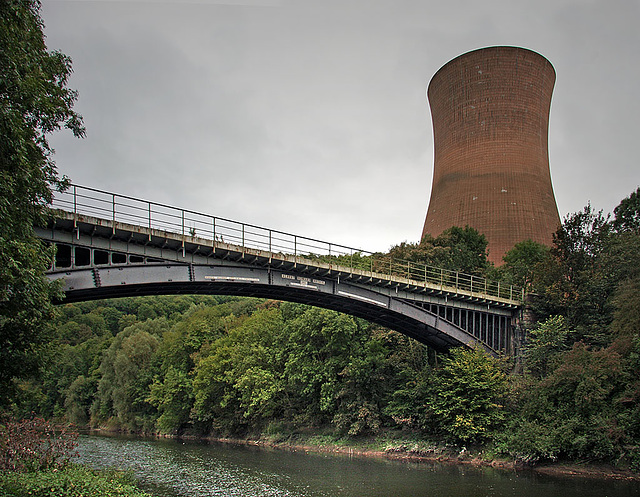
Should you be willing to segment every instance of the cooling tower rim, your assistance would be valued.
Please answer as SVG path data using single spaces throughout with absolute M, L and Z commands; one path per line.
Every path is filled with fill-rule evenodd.
M 432 83 L 437 79 L 438 75 L 446 69 L 453 65 L 462 58 L 466 58 L 478 52 L 495 50 L 500 49 L 506 49 L 519 51 L 533 54 L 544 61 L 552 70 L 554 79 L 556 78 L 556 72 L 552 63 L 544 56 L 540 53 L 531 49 L 526 48 L 513 45 L 494 45 L 475 49 L 463 53 L 450 60 L 439 68 L 432 77 L 427 88 L 427 96 Z

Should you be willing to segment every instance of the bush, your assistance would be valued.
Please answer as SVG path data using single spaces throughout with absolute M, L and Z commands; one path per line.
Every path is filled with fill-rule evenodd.
M 560 452 L 560 448 L 556 439 L 556 433 L 552 428 L 536 421 L 522 420 L 517 420 L 502 436 L 503 440 L 499 445 L 502 452 L 511 456 L 518 461 L 531 464 L 536 463 L 542 460 L 549 460 L 553 461 L 557 460 Z
M 83 466 L 71 465 L 63 469 L 52 468 L 45 471 L 26 473 L 0 473 L 0 496 L 27 497 L 123 497 L 148 497 L 148 494 L 136 488 L 131 474 L 113 471 L 96 471 Z
M 627 379 L 623 358 L 612 349 L 592 350 L 582 343 L 576 343 L 572 349 L 558 355 L 555 368 L 542 380 L 532 380 L 526 389 L 522 389 L 519 398 L 519 415 L 514 418 L 509 429 L 504 434 L 506 452 L 523 461 L 534 462 L 541 460 L 567 459 L 593 461 L 613 461 L 635 445 L 635 440 L 632 429 L 633 411 L 624 416 L 625 404 L 633 404 L 632 399 L 627 397 L 624 390 Z

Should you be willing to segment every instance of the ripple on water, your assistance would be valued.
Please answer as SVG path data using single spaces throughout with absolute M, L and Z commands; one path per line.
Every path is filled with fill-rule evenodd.
M 300 486 L 292 482 L 290 476 L 239 466 L 233 461 L 218 457 L 214 454 L 200 452 L 193 444 L 164 444 L 160 441 L 129 440 L 118 437 L 103 437 L 81 436 L 79 462 L 96 468 L 107 467 L 130 470 L 143 482 L 143 486 L 156 495 L 202 497 L 216 496 L 233 497 L 253 497 L 258 496 L 271 497 L 328 496 L 323 492 L 313 492 L 305 485 Z

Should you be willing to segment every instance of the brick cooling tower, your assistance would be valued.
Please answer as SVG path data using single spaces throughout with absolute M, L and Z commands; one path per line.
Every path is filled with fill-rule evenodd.
M 548 157 L 548 124 L 552 93 L 555 81 L 555 72 L 550 62 L 537 53 L 522 48 L 501 46 L 475 50 L 457 57 L 442 67 L 432 78 L 427 91 L 431 109 L 434 133 L 434 170 L 431 196 L 422 235 L 437 236 L 451 226 L 471 226 L 487 237 L 489 252 L 489 260 L 500 266 L 504 254 L 518 242 L 528 239 L 550 246 L 553 234 L 561 226 L 551 181 Z

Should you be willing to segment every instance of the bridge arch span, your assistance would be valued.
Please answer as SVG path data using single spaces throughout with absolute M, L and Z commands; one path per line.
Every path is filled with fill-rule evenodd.
M 454 346 L 480 347 L 491 354 L 497 354 L 494 350 L 465 330 L 424 308 L 401 299 L 381 294 L 347 282 L 320 277 L 302 276 L 296 273 L 268 268 L 227 265 L 153 263 L 149 264 L 130 264 L 119 266 L 77 268 L 64 271 L 52 271 L 47 275 L 53 280 L 62 278 L 66 297 L 64 302 L 72 302 L 110 298 L 150 295 L 191 294 L 232 295 L 276 299 L 312 305 L 349 314 L 400 332 L 439 351 L 445 351 Z

